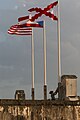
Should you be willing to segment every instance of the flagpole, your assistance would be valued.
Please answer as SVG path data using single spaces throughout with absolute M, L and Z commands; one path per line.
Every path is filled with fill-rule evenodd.
M 47 88 L 46 75 L 46 37 L 45 26 L 45 22 L 44 20 L 43 27 L 43 43 L 44 55 L 44 100 L 48 99 L 47 98 Z
M 31 44 L 31 54 L 32 58 L 31 56 L 32 60 L 31 58 L 32 62 L 32 100 L 34 100 L 34 42 L 33 33 L 33 29 L 32 27 L 32 31 Z M 31 19 L 31 13 L 29 16 L 29 19 Z
M 57 25 L 57 29 L 58 33 L 57 31 L 58 39 L 58 90 L 59 88 L 58 98 L 60 99 L 61 94 L 60 93 L 61 79 L 61 46 L 60 33 L 60 7 L 59 0 L 58 1 L 58 18 Z
M 32 63 L 31 62 L 32 70 L 32 100 L 34 100 L 34 44 L 33 33 L 33 29 L 32 27 L 32 31 L 31 42 L 31 59 L 32 57 L 31 61 Z

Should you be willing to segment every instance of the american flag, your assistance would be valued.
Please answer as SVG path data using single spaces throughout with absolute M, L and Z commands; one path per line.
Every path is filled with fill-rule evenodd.
M 22 27 L 18 24 L 14 25 L 12 25 L 8 30 L 8 34 L 17 35 L 32 35 L 32 28 L 28 27 Z
M 23 28 L 30 27 L 34 27 L 43 28 L 44 22 L 45 21 L 37 21 L 33 22 L 29 21 L 22 24 L 19 24 L 19 27 Z

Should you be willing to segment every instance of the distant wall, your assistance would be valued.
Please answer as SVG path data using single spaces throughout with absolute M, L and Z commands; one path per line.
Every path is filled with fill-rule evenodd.
M 39 100 L 32 101 L 30 100 L 26 101 L 28 100 L 23 101 L 7 100 L 1 100 L 0 103 L 0 120 L 80 120 L 80 101 L 71 102 L 69 101 L 59 101 L 57 100 L 53 101 L 49 100 L 45 101 L 40 100 L 38 101 Z

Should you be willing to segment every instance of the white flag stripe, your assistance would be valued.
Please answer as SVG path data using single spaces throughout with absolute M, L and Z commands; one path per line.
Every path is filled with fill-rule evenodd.
M 14 32 L 32 32 L 32 30 L 23 30 L 15 29 L 17 30 L 11 29 L 9 29 L 9 31 Z
M 26 33 L 20 32 L 13 32 L 8 30 L 9 35 L 10 34 L 17 35 L 32 35 L 32 32 L 27 33 L 26 31 Z
M 9 30 L 8 31 L 9 34 L 15 34 Z
M 32 33 L 21 33 L 17 32 L 14 34 L 19 35 L 32 35 Z
M 32 31 L 21 31 L 15 30 L 17 31 L 11 30 L 9 28 L 8 32 L 17 33 L 15 32 L 26 33 L 32 33 Z
M 17 32 L 19 31 L 15 32 L 11 31 L 8 30 L 8 33 L 14 34 L 18 33 L 23 34 L 32 34 L 32 32 Z
M 21 31 L 26 32 L 32 32 L 32 30 L 22 30 L 18 29 L 17 31 L 23 32 Z

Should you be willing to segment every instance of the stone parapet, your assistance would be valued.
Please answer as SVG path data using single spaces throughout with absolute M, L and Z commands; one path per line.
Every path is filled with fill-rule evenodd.
M 6 99 L 0 99 L 0 120 L 80 120 L 80 99 L 76 100 L 78 101 L 61 100 L 56 100 L 58 99 L 54 100 L 22 100 Z

